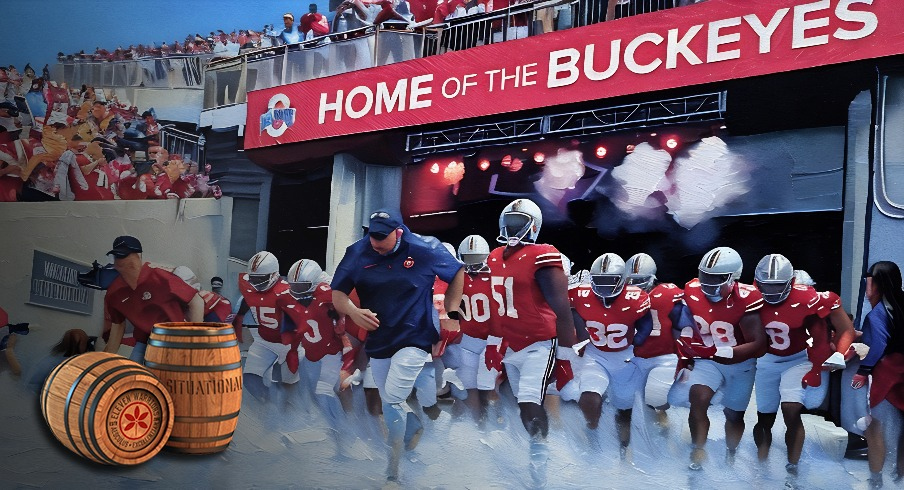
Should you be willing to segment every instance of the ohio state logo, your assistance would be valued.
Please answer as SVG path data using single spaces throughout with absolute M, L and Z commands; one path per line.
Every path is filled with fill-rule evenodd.
M 403 266 L 406 268 L 410 268 L 413 267 L 414 263 L 414 262 L 413 258 L 409 257 L 403 262 Z
M 260 116 L 260 121 L 261 133 L 265 132 L 272 137 L 278 137 L 285 133 L 285 131 L 295 123 L 296 109 L 290 107 L 290 99 L 284 94 L 280 93 L 272 96 L 268 103 L 268 111 L 264 113 Z
M 120 396 L 112 405 L 106 417 L 106 424 L 110 440 L 113 444 L 123 450 L 134 451 L 142 449 L 148 446 L 155 440 L 161 429 L 162 421 L 162 413 L 160 401 L 148 391 L 138 389 L 129 391 Z

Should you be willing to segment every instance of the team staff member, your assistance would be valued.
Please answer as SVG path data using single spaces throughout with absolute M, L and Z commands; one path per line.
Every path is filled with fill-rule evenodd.
M 430 362 L 432 347 L 440 338 L 433 321 L 433 284 L 437 276 L 449 284 L 443 303 L 451 319 L 457 320 L 464 275 L 462 264 L 435 239 L 422 237 L 411 232 L 394 211 L 378 210 L 370 216 L 368 235 L 349 246 L 335 273 L 331 286 L 333 290 L 333 304 L 338 312 L 369 332 L 364 347 L 371 359 L 370 366 L 384 405 L 383 410 L 389 433 L 391 451 L 387 473 L 390 480 L 397 480 L 402 443 L 409 449 L 415 448 L 422 430 L 421 422 L 406 401 L 425 363 Z M 360 307 L 355 306 L 348 296 L 354 288 L 360 299 Z
M 137 238 L 130 236 L 121 236 L 114 239 L 113 248 L 107 253 L 114 256 L 114 268 L 119 274 L 108 287 L 104 302 L 112 324 L 110 336 L 105 351 L 115 354 L 120 347 L 127 319 L 134 325 L 134 337 L 136 341 L 130 359 L 143 364 L 148 339 L 155 322 L 202 322 L 204 313 L 204 301 L 195 289 L 173 273 L 141 261 L 142 246 Z

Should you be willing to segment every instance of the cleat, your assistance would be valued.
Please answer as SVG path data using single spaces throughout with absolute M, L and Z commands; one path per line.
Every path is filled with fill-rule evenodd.
M 689 469 L 696 471 L 702 470 L 702 464 L 706 457 L 706 452 L 704 448 L 694 447 L 691 452 L 691 462 L 689 465 Z
M 789 463 L 784 467 L 789 475 L 796 476 L 798 475 L 799 468 L 797 464 Z
M 725 461 L 727 465 L 734 465 L 736 457 L 736 449 L 728 449 L 727 448 Z
M 406 424 L 404 437 L 405 449 L 409 451 L 414 449 L 416 447 L 423 432 L 423 425 L 417 415 L 412 412 L 408 412 L 406 418 Z

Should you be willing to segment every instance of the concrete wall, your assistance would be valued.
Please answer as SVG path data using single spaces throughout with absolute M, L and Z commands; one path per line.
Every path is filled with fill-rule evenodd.
M 144 260 L 173 266 L 185 265 L 193 270 L 205 286 L 209 286 L 209 278 L 216 275 L 226 278 L 232 213 L 232 199 L 225 197 L 219 200 L 198 199 L 147 201 L 50 202 L 46 203 L 0 203 L 0 304 L 9 314 L 11 323 L 29 322 L 54 329 L 82 328 L 91 334 L 101 332 L 103 291 L 95 291 L 93 313 L 90 317 L 28 304 L 34 249 L 40 250 L 88 266 L 96 259 L 102 265 L 113 261 L 105 255 L 117 235 L 134 235 L 142 241 Z

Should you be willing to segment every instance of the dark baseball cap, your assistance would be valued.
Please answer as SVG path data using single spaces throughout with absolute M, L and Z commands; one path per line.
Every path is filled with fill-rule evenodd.
M 133 253 L 142 253 L 142 247 L 140 242 L 137 238 L 130 236 L 119 236 L 114 240 L 112 249 L 106 255 L 112 255 L 117 258 L 123 258 Z
M 223 287 L 224 283 L 223 279 L 217 276 L 215 276 L 211 278 L 210 283 L 213 288 Z
M 384 239 L 396 229 L 403 225 L 397 214 L 387 210 L 378 210 L 371 214 L 368 229 L 368 234 L 374 238 L 380 240 Z

